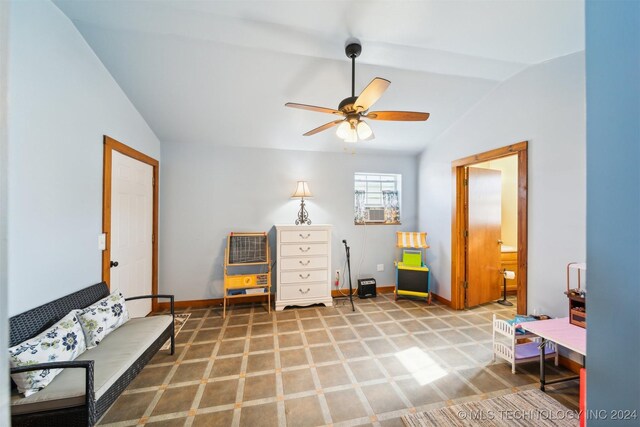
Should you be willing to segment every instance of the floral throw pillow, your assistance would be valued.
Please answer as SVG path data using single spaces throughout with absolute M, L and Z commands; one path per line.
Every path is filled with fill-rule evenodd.
M 57 361 L 71 361 L 75 359 L 86 350 L 85 338 L 76 313 L 72 311 L 52 327 L 39 335 L 9 349 L 10 367 L 17 367 Z M 11 375 L 20 393 L 27 397 L 46 387 L 63 369 L 46 369 L 42 370 L 32 371 Z
M 86 342 L 87 348 L 90 349 L 98 345 L 103 338 L 123 324 L 130 318 L 125 303 L 124 296 L 120 292 L 116 290 L 109 296 L 82 310 L 77 310 L 80 321 Z

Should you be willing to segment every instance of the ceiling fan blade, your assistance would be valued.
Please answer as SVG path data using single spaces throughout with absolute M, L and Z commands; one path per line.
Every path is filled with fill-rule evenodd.
M 369 112 L 365 117 L 369 119 L 376 120 L 401 121 L 426 121 L 429 117 L 431 113 L 417 112 L 395 111 L 375 111 L 373 112 Z
M 344 121 L 345 120 L 339 120 L 331 122 L 330 122 L 311 130 L 302 135 L 304 136 L 310 136 L 328 129 L 335 126 Z
M 365 111 L 369 109 L 382 95 L 387 89 L 391 82 L 383 78 L 375 77 L 369 84 L 361 93 L 358 97 L 354 104 L 354 108 L 359 111 Z
M 310 105 L 289 102 L 285 104 L 286 107 L 295 108 L 312 111 L 324 113 L 334 114 L 344 116 L 344 113 L 338 110 Z

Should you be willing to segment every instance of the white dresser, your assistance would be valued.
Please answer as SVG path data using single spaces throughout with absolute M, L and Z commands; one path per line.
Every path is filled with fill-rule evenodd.
M 282 310 L 287 306 L 297 305 L 303 306 L 321 303 L 332 307 L 331 286 L 331 225 L 276 225 L 277 235 L 277 282 L 276 311 Z

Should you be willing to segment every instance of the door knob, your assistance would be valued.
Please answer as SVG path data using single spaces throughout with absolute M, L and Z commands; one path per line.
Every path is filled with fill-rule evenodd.
M 502 243 L 503 245 L 503 241 L 499 239 L 498 241 L 497 239 L 497 243 L 501 245 Z
M 116 267 L 120 264 L 116 261 L 111 261 L 110 263 L 110 267 Z

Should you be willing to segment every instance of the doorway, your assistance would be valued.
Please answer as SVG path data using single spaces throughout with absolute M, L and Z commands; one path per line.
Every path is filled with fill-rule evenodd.
M 525 314 L 527 310 L 527 141 L 467 157 L 452 162 L 452 172 L 454 177 L 452 232 L 452 308 L 462 309 L 503 298 L 503 269 L 514 271 L 515 279 L 507 281 L 508 292 L 515 290 L 516 294 L 517 313 Z M 508 191 L 504 188 L 507 175 L 514 180 L 514 188 Z M 511 205 L 505 208 L 502 198 Z M 513 218 L 513 224 L 508 224 L 508 217 Z
M 158 258 L 158 161 L 105 135 L 104 140 L 103 212 L 103 231 L 106 236 L 106 243 L 102 261 L 102 278 L 108 285 L 111 290 L 119 289 L 125 297 L 141 295 L 157 294 Z M 149 312 L 157 309 L 157 300 L 144 299 L 128 302 L 128 309 L 132 317 L 146 316 Z

